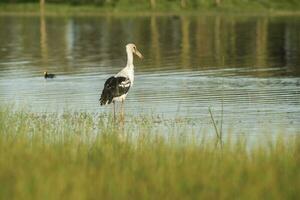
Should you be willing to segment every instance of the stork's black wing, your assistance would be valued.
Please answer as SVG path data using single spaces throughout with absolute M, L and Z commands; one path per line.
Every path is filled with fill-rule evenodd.
M 122 96 L 122 95 L 127 93 L 128 92 L 131 85 L 129 78 L 125 77 L 115 77 L 113 76 L 109 78 L 105 81 L 104 88 L 102 92 L 100 100 L 99 100 L 101 105 L 110 104 L 115 96 L 116 97 Z

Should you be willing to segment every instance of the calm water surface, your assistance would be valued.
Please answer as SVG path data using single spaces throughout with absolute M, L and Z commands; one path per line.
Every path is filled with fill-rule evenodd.
M 134 115 L 145 114 L 161 115 L 167 117 L 180 117 L 198 120 L 199 124 L 210 123 L 208 108 L 211 107 L 215 115 L 219 119 L 223 101 L 224 124 L 243 132 L 264 128 L 281 127 L 294 133 L 300 130 L 300 17 L 194 16 L 132 17 L 49 17 L 41 19 L 37 17 L 22 17 L 0 16 L 0 104 L 14 104 L 16 108 L 25 106 L 35 112 L 60 112 L 64 110 L 84 111 L 98 113 L 111 111 L 111 106 L 100 107 L 98 101 L 105 79 L 118 72 L 126 63 L 125 45 L 133 41 L 146 58 L 143 60 L 135 59 L 135 82 L 126 101 L 126 112 Z M 45 70 L 57 74 L 57 79 L 45 80 L 42 75 Z

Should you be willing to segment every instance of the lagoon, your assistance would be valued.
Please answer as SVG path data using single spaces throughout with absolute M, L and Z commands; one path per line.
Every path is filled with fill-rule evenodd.
M 193 16 L 179 15 L 166 16 L 121 16 L 60 17 L 49 16 L 41 18 L 34 16 L 0 16 L 0 104 L 13 104 L 16 109 L 25 107 L 36 113 L 53 113 L 69 110 L 77 112 L 111 113 L 112 107 L 100 107 L 98 100 L 105 81 L 108 77 L 118 72 L 126 63 L 125 45 L 133 41 L 146 58 L 143 60 L 135 59 L 135 84 L 131 89 L 126 101 L 126 113 L 132 115 L 147 114 L 172 118 L 177 117 L 194 120 L 201 127 L 211 123 L 208 110 L 210 106 L 219 122 L 222 109 L 223 110 L 225 126 L 236 128 L 239 133 L 256 133 L 258 129 L 284 128 L 285 132 L 295 133 L 300 127 L 300 16 L 244 16 L 208 15 Z M 45 80 L 42 75 L 45 70 L 58 76 L 52 80 Z

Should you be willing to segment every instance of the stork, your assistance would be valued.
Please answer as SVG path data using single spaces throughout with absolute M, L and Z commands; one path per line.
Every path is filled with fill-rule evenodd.
M 133 84 L 134 80 L 134 71 L 133 58 L 133 54 L 137 55 L 138 57 L 142 59 L 143 58 L 142 54 L 138 51 L 135 44 L 130 43 L 126 45 L 127 59 L 127 65 L 118 73 L 114 76 L 109 77 L 106 81 L 103 88 L 101 96 L 99 100 L 101 106 L 113 103 L 114 120 L 115 118 L 115 102 L 121 102 L 122 108 L 122 115 L 123 113 L 123 105 L 130 88 Z

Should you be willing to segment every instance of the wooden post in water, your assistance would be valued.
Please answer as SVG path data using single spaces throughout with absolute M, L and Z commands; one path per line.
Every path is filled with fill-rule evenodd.
M 186 8 L 187 4 L 187 0 L 181 0 L 181 8 Z
M 41 16 L 44 15 L 45 7 L 45 0 L 40 0 L 40 12 Z
M 267 38 L 268 32 L 268 19 L 267 17 L 263 17 L 263 18 L 257 20 L 256 25 L 256 47 L 254 51 L 255 55 L 256 53 L 256 58 L 255 65 L 258 67 L 262 67 L 267 65 L 267 60 L 266 55 L 268 55 L 267 42 L 268 42 Z
M 47 40 L 46 24 L 45 19 L 45 0 L 40 0 L 40 41 L 41 55 L 43 63 L 47 62 L 48 57 Z
M 156 7 L 156 0 L 150 0 L 150 5 L 151 9 L 155 9 Z
M 151 16 L 150 26 L 151 32 L 150 30 L 151 38 L 151 48 L 153 51 L 154 57 L 154 61 L 155 65 L 160 66 L 161 64 L 161 57 L 159 41 L 159 28 L 157 26 L 157 17 L 155 16 Z
M 181 54 L 182 66 L 185 68 L 189 68 L 190 66 L 191 55 L 190 54 L 190 18 L 185 16 L 181 17 L 181 31 L 182 35 L 181 48 Z
M 221 39 L 222 39 L 221 34 L 221 17 L 219 16 L 215 16 L 214 27 L 214 51 L 216 62 L 218 67 L 223 67 L 221 61 L 222 48 L 222 44 Z
M 212 47 L 211 43 L 213 43 L 213 39 L 209 36 L 211 36 L 211 33 L 207 25 L 208 18 L 206 17 L 197 18 L 197 19 L 195 39 L 195 44 L 196 44 L 195 48 L 197 57 L 195 58 L 201 67 L 202 66 L 207 65 L 207 63 L 203 58 L 202 56 L 211 51 Z

